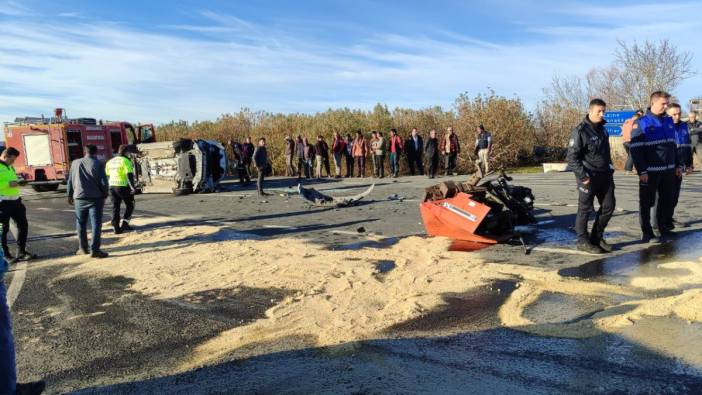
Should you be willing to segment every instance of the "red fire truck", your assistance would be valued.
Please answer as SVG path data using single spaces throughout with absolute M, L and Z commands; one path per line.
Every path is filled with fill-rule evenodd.
M 99 122 L 91 118 L 65 119 L 63 109 L 55 109 L 55 116 L 47 119 L 34 117 L 17 118 L 14 122 L 4 124 L 5 146 L 15 148 L 20 151 L 20 155 L 15 162 L 14 166 L 19 176 L 26 180 L 37 192 L 56 191 L 60 184 L 65 184 L 71 162 L 82 157 L 84 145 L 96 145 L 98 149 L 98 159 L 107 161 L 114 155 L 120 145 L 156 142 L 155 129 L 152 124 L 141 124 L 134 126 L 127 122 Z

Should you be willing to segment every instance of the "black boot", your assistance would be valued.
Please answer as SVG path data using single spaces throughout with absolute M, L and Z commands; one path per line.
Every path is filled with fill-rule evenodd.
M 592 245 L 597 246 L 607 253 L 611 253 L 613 250 L 613 246 L 608 243 L 604 240 L 602 232 L 598 234 L 593 232 L 591 236 L 590 241 Z
M 599 247 L 592 244 L 587 240 L 580 240 L 577 244 L 577 250 L 585 252 L 592 254 L 600 254 L 604 251 Z
M 128 232 L 133 230 L 133 229 L 129 224 L 127 221 L 122 221 L 120 228 L 122 232 Z

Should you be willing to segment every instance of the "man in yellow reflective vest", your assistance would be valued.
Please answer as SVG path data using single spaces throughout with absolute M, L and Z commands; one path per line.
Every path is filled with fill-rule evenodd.
M 12 165 L 20 154 L 18 150 L 12 147 L 7 147 L 0 155 L 0 222 L 2 226 L 1 237 L 2 247 L 5 258 L 12 263 L 23 260 L 30 260 L 36 258 L 36 255 L 30 253 L 26 250 L 26 246 L 28 233 L 28 223 L 26 215 L 26 208 L 22 202 L 19 185 L 26 182 L 19 180 Z M 18 249 L 16 258 L 10 253 L 7 241 L 8 232 L 11 218 L 15 223 L 18 231 L 16 237 Z
M 118 150 L 118 154 L 106 163 L 106 172 L 109 180 L 110 196 L 113 207 L 111 223 L 116 234 L 132 230 L 129 224 L 134 208 L 134 196 L 136 192 L 134 176 L 134 170 L 132 162 L 127 157 L 127 145 L 121 145 Z M 126 209 L 120 225 L 120 211 L 122 202 L 126 204 Z

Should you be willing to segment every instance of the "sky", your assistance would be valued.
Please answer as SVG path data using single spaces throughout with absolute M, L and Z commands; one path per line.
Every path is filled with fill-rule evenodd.
M 701 1 L 531 1 L 501 0 L 486 2 L 452 0 L 414 1 L 329 0 L 325 1 L 170 1 L 164 0 L 107 2 L 82 0 L 46 1 L 32 0 L 12 1 L 0 0 L 0 123 L 22 116 L 50 115 L 57 106 L 65 108 L 68 116 L 159 123 L 175 120 L 213 120 L 223 113 L 233 113 L 242 109 L 312 113 L 340 107 L 371 109 L 378 101 L 392 107 L 424 108 L 437 105 L 449 109 L 462 91 L 472 96 L 493 89 L 498 95 L 521 98 L 529 110 L 535 107 L 554 74 L 583 76 L 592 67 L 609 65 L 618 41 L 670 39 L 680 50 L 693 53 L 693 70 L 702 70 L 702 57 L 696 54 L 702 6 Z M 702 93 L 702 75 L 695 75 L 673 92 L 683 102 Z

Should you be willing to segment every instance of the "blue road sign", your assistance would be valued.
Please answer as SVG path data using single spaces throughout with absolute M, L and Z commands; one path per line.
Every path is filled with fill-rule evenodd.
M 607 123 L 605 126 L 605 128 L 610 136 L 616 137 L 621 136 L 621 128 L 624 122 L 629 119 L 635 114 L 635 110 L 626 110 L 624 111 L 610 111 L 606 112 L 604 117 Z

